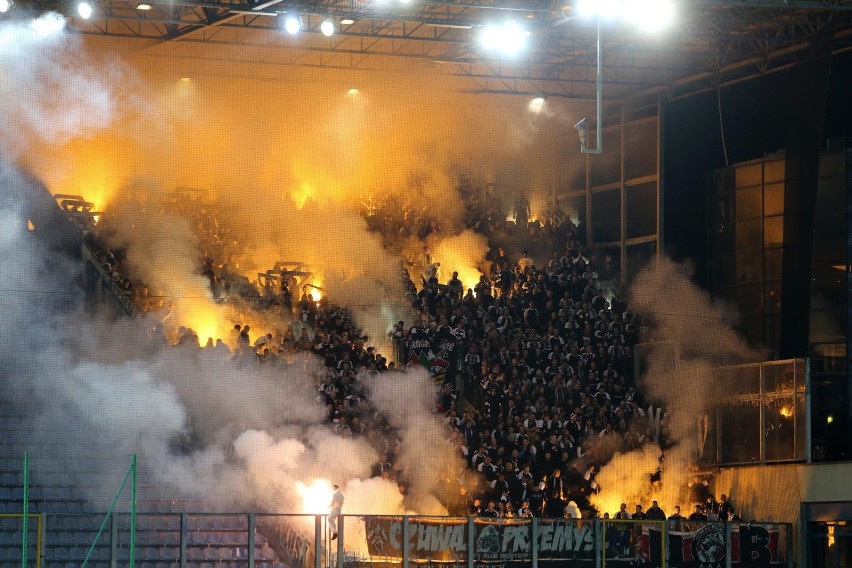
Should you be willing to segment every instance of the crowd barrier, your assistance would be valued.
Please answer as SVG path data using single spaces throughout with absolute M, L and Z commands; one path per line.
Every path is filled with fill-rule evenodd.
M 407 568 L 419 565 L 476 568 L 602 568 L 608 566 L 637 566 L 667 568 L 792 567 L 792 527 L 789 523 L 758 522 L 627 521 L 600 519 L 586 520 L 558 519 L 493 519 L 466 517 L 382 516 L 342 515 L 338 520 L 338 538 L 333 539 L 326 515 L 215 514 L 211 513 L 139 513 L 136 517 L 134 568 L 202 568 L 208 566 L 234 568 Z M 39 513 L 29 515 L 27 567 L 43 568 L 79 567 L 88 554 L 88 567 L 111 568 L 130 566 L 131 552 L 130 514 L 114 513 L 105 530 L 97 536 L 105 515 Z M 0 566 L 21 566 L 23 515 L 9 514 L 0 516 Z

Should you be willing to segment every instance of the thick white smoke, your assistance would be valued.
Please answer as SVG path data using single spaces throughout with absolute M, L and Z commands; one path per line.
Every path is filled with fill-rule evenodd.
M 118 102 L 113 87 L 129 79 L 119 64 L 100 58 L 96 60 L 80 46 L 80 40 L 66 33 L 64 16 L 50 12 L 33 19 L 0 21 L 0 99 L 4 100 L 0 108 L 0 121 L 3 125 L 3 135 L 0 139 L 0 150 L 7 155 L 17 156 L 35 142 L 64 143 L 75 137 L 91 134 L 107 126 L 116 118 Z
M 706 416 L 716 396 L 714 368 L 757 361 L 761 355 L 733 330 L 738 318 L 736 311 L 723 302 L 716 300 L 692 282 L 689 268 L 664 257 L 658 257 L 639 273 L 630 289 L 630 309 L 643 316 L 649 327 L 643 337 L 646 360 L 644 373 L 638 381 L 644 397 L 665 409 L 666 436 L 672 447 L 666 451 L 661 465 L 657 445 L 647 446 L 634 452 L 616 455 L 601 471 L 598 481 L 603 490 L 597 501 L 613 514 L 617 509 L 617 501 L 626 500 L 632 512 L 632 502 L 648 506 L 654 498 L 665 508 L 687 505 L 687 486 L 693 474 L 689 472 L 698 464 L 703 452 L 713 450 L 706 447 Z M 650 477 L 661 468 L 659 486 L 652 487 Z M 654 421 L 641 422 L 640 433 L 647 427 L 655 429 Z
M 48 250 L 36 231 L 27 231 L 27 219 L 21 206 L 36 189 L 4 162 L 0 196 L 0 252 L 4 259 L 4 270 L 0 272 L 0 317 L 5 323 L 0 347 L 2 391 L 15 402 L 26 417 L 19 426 L 35 461 L 35 476 L 61 475 L 62 480 L 90 488 L 94 500 L 102 506 L 117 487 L 92 480 L 112 479 L 128 465 L 131 454 L 137 454 L 148 497 L 201 499 L 217 507 L 287 512 L 302 511 L 305 505 L 293 486 L 321 477 L 352 488 L 351 502 L 375 512 L 402 512 L 402 499 L 395 484 L 364 482 L 378 456 L 363 437 L 342 438 L 328 425 L 326 410 L 312 381 L 321 366 L 315 359 L 298 360 L 284 369 L 230 360 L 220 352 L 187 346 L 169 347 L 147 332 L 151 324 L 143 319 L 114 321 L 91 318 L 82 310 L 79 290 L 75 287 L 76 267 Z M 375 391 L 392 394 L 389 398 L 379 397 L 379 409 L 391 416 L 405 416 L 401 430 L 406 456 L 420 451 L 419 424 L 431 424 L 429 383 L 424 374 L 383 376 Z M 418 476 L 416 486 L 428 495 L 428 480 Z

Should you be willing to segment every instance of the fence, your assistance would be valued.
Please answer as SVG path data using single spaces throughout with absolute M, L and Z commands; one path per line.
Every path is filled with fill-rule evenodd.
M 134 567 L 147 568 L 221 566 L 232 568 L 364 568 L 368 566 L 404 568 L 415 565 L 467 567 L 600 568 L 608 566 L 683 567 L 792 567 L 791 524 L 778 523 L 730 523 L 675 521 L 640 521 L 548 519 L 490 519 L 465 517 L 377 516 L 341 516 L 338 525 L 340 539 L 330 539 L 325 515 L 220 514 L 210 513 L 138 513 Z M 32 514 L 29 550 L 28 567 L 49 568 L 80 567 L 104 515 Z M 130 516 L 125 513 L 114 513 L 87 564 L 99 568 L 131 566 Z M 0 518 L 0 566 L 20 566 L 20 517 L 10 524 Z

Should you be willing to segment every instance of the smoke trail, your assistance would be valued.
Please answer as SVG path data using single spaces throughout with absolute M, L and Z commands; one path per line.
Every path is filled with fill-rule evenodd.
M 431 493 L 436 483 L 448 471 L 455 472 L 463 467 L 447 440 L 447 431 L 443 424 L 430 412 L 434 406 L 435 386 L 425 369 L 412 369 L 403 374 L 386 374 L 373 378 L 369 383 L 371 398 L 379 410 L 384 413 L 392 424 L 398 425 L 403 439 L 399 460 L 405 474 L 409 479 L 410 496 L 406 503 L 409 508 L 424 514 L 445 514 L 446 510 L 437 501 Z
M 5 268 L 0 276 L 2 331 L 0 382 L 26 417 L 23 431 L 41 479 L 74 483 L 86 488 L 96 504 L 104 507 L 116 487 L 109 483 L 136 453 L 148 497 L 204 499 L 211 507 L 294 512 L 306 507 L 294 487 L 297 480 L 330 479 L 348 488 L 351 507 L 365 507 L 368 512 L 402 513 L 402 497 L 394 483 L 365 480 L 378 457 L 365 438 L 341 438 L 327 424 L 327 413 L 312 381 L 322 364 L 314 359 L 299 360 L 284 369 L 231 360 L 215 350 L 163 346 L 144 319 L 113 321 L 89 318 L 81 311 L 80 292 L 73 285 L 77 267 L 50 251 L 35 231 L 28 231 L 23 205 L 37 189 L 5 163 L 0 171 L 0 217 L 3 221 L 0 242 Z M 385 375 L 374 383 L 381 409 L 400 421 L 404 451 L 402 460 L 412 473 L 416 491 L 425 511 L 433 511 L 438 504 L 428 498 L 436 479 L 429 468 L 418 470 L 414 459 L 424 451 L 420 437 L 429 432 L 431 456 L 442 446 L 440 426 L 428 413 L 434 389 L 425 373 Z
M 118 65 L 100 57 L 95 58 L 83 49 L 78 38 L 65 33 L 65 18 L 57 13 L 46 13 L 34 19 L 1 21 L 0 28 L 0 97 L 5 102 L 0 109 L 0 120 L 5 131 L 0 139 L 0 149 L 7 155 L 18 156 L 29 149 L 34 142 L 63 143 L 77 136 L 90 134 L 109 125 L 116 116 L 118 102 L 113 87 L 128 78 Z
M 660 467 L 658 446 L 646 447 L 635 453 L 617 455 L 599 474 L 599 483 L 603 490 L 597 502 L 612 512 L 615 501 L 631 498 L 647 507 L 651 498 L 657 499 L 664 508 L 685 504 L 687 484 L 691 475 L 689 469 L 697 464 L 703 453 L 708 450 L 702 426 L 716 394 L 713 370 L 718 367 L 757 361 L 760 357 L 732 327 L 737 318 L 736 312 L 692 283 L 690 269 L 660 256 L 639 273 L 630 289 L 630 308 L 643 316 L 650 324 L 645 339 L 650 341 L 644 346 L 647 354 L 646 370 L 639 382 L 648 400 L 659 404 L 667 413 L 665 418 L 673 447 L 666 451 L 661 473 L 660 487 L 651 488 L 650 476 Z M 640 419 L 640 429 L 655 428 L 650 414 L 644 424 Z M 613 491 L 624 497 L 614 497 L 607 491 Z

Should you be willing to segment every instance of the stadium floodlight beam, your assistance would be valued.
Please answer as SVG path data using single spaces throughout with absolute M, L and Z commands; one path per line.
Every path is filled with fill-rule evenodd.
M 5 13 L 11 8 L 13 4 L 13 0 L 0 0 L 0 13 Z
M 327 37 L 332 36 L 335 32 L 335 25 L 331 19 L 325 19 L 320 26 L 320 30 L 323 35 Z
M 87 20 L 92 16 L 93 10 L 92 5 L 88 2 L 84 1 L 77 4 L 77 11 L 80 17 Z
M 295 14 L 286 14 L 284 20 L 284 28 L 287 33 L 291 35 L 295 35 L 301 31 L 302 27 L 301 17 Z
M 488 50 L 498 51 L 510 56 L 516 54 L 524 48 L 529 32 L 524 29 L 516 22 L 507 22 L 503 24 L 491 24 L 484 27 L 479 37 L 481 44 Z
M 644 31 L 651 32 L 657 32 L 672 24 L 675 10 L 673 0 L 644 0 L 640 2 L 636 0 L 577 0 L 576 8 L 579 16 L 587 19 L 600 18 L 606 21 L 613 21 L 617 20 L 634 25 Z
M 535 114 L 539 114 L 543 111 L 545 103 L 545 96 L 538 96 L 533 98 L 528 105 L 528 110 Z
M 674 19 L 674 6 L 672 0 L 647 0 L 641 3 L 635 2 L 629 2 L 625 4 L 626 14 L 626 19 L 636 24 L 641 30 L 653 33 L 658 32 L 671 25 Z

